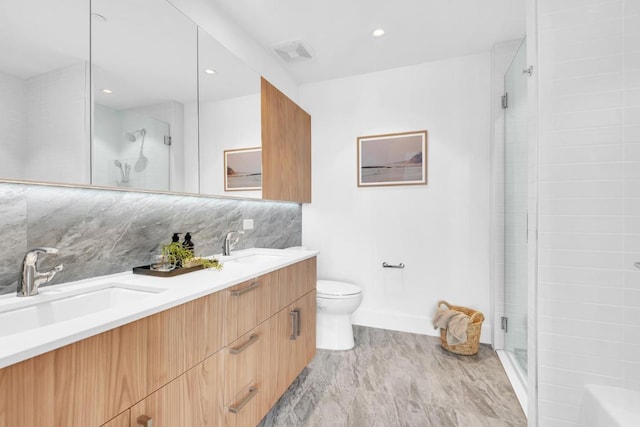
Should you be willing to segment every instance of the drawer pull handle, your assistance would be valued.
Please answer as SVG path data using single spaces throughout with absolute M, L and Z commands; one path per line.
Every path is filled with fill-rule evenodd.
M 291 322 L 290 327 L 290 340 L 296 340 L 297 336 L 296 332 L 297 324 L 296 318 L 297 314 L 295 310 L 293 310 L 289 312 Z
M 151 417 L 144 415 L 140 415 L 137 419 L 137 423 L 138 425 L 142 425 L 144 427 L 153 427 L 153 420 Z
M 296 314 L 296 336 L 300 336 L 301 332 L 301 310 L 298 308 L 297 308 L 293 310 Z
M 250 386 L 248 395 L 242 400 L 238 403 L 229 407 L 229 412 L 236 414 L 246 405 L 247 405 L 252 398 L 256 395 L 258 391 L 258 387 L 251 387 Z
M 257 341 L 259 340 L 259 335 L 255 334 L 252 334 L 247 341 L 243 344 L 234 348 L 230 348 L 230 354 L 234 354 L 235 355 L 241 353 Z
M 301 309 L 297 308 L 289 312 L 291 313 L 290 314 L 291 324 L 291 329 L 290 340 L 296 340 L 299 335 L 300 337 L 300 310 Z
M 240 296 L 255 289 L 259 286 L 259 282 L 258 281 L 254 281 L 249 285 L 242 289 L 236 290 L 231 290 L 230 293 L 233 296 Z

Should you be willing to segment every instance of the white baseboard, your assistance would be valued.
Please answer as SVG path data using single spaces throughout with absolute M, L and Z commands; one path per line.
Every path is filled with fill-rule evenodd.
M 410 315 L 394 312 L 387 312 L 360 308 L 353 314 L 352 318 L 353 324 L 370 327 L 412 333 L 431 336 L 439 336 L 439 330 L 434 329 L 432 325 L 432 318 L 425 316 L 418 316 Z M 486 344 L 491 344 L 491 325 L 485 320 L 482 327 L 480 342 Z

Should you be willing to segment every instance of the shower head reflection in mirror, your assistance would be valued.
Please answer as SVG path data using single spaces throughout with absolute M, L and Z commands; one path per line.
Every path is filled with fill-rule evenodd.
M 146 134 L 146 130 L 145 128 L 141 128 L 132 132 L 126 132 L 125 135 L 126 140 L 130 142 L 136 142 L 137 140 L 136 134 L 138 133 L 143 137 L 143 139 Z

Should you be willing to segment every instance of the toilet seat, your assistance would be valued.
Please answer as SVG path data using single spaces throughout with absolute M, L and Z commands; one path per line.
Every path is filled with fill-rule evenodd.
M 342 299 L 353 298 L 361 294 L 362 290 L 357 286 L 350 283 L 330 280 L 317 280 L 317 298 L 334 299 Z

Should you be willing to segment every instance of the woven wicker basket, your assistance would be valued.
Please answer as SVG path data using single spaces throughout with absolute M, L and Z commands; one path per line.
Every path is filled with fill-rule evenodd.
M 471 309 L 465 307 L 452 305 L 445 301 L 438 301 L 438 307 L 445 305 L 448 309 L 462 312 L 470 317 L 469 323 L 467 329 L 467 343 L 448 346 L 446 336 L 447 330 L 441 328 L 440 333 L 440 341 L 443 348 L 453 353 L 461 355 L 476 355 L 479 349 L 479 344 L 482 325 L 484 320 L 484 316 L 481 312 Z

